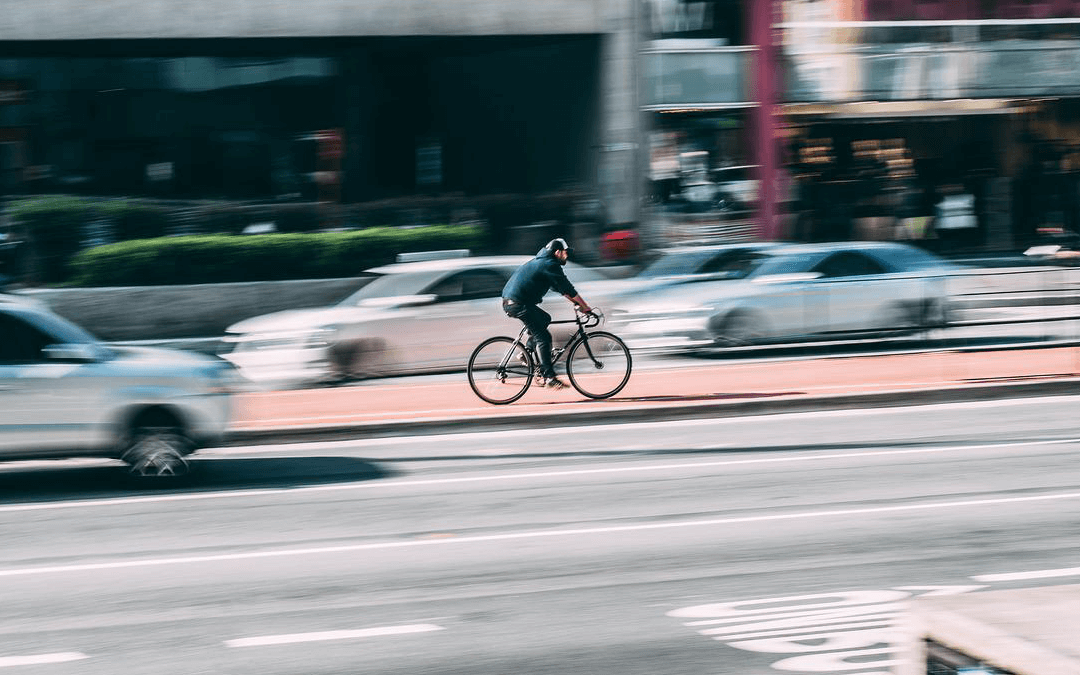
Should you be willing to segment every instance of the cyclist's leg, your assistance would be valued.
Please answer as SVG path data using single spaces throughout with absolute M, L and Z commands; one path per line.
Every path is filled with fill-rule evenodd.
M 555 378 L 555 372 L 552 362 L 551 353 L 552 337 L 548 329 L 551 319 L 549 314 L 535 306 L 529 306 L 520 318 L 527 327 L 532 338 L 529 342 L 535 342 L 540 362 L 541 376 L 547 379 Z
M 528 338 L 525 344 L 525 349 L 536 356 L 535 346 L 536 342 L 533 336 L 533 332 L 525 318 L 528 307 L 529 306 L 503 299 L 502 307 L 504 311 L 510 318 L 522 321 L 527 330 Z

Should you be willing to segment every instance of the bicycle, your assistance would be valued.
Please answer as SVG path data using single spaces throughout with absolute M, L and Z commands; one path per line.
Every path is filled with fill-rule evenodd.
M 615 395 L 625 387 L 631 374 L 632 358 L 629 350 L 620 338 L 606 331 L 586 331 L 600 325 L 603 319 L 602 314 L 594 313 L 583 314 L 575 309 L 575 316 L 573 320 L 553 321 L 551 325 L 576 323 L 577 329 L 561 347 L 552 350 L 553 366 L 565 353 L 566 373 L 571 384 L 580 394 L 593 399 L 605 399 Z M 469 383 L 475 394 L 484 401 L 497 405 L 509 404 L 521 398 L 529 388 L 534 378 L 540 378 L 538 354 L 527 347 L 528 331 L 524 326 L 516 338 L 502 336 L 489 338 L 480 344 L 471 354 L 467 368 Z

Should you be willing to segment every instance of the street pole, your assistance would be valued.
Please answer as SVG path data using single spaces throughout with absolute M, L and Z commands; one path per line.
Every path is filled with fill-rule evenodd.
M 756 233 L 760 240 L 776 240 L 782 237 L 778 215 L 777 201 L 778 197 L 777 180 L 780 169 L 778 142 L 777 103 L 778 80 L 777 71 L 778 50 L 776 45 L 773 27 L 779 0 L 748 0 L 750 5 L 749 20 L 749 34 L 752 42 L 757 48 L 750 86 L 752 98 L 757 104 L 752 110 L 751 137 L 759 187 Z

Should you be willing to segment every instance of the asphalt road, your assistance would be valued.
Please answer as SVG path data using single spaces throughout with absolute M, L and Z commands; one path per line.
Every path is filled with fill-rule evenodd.
M 0 465 L 0 672 L 107 674 L 520 673 L 700 674 L 831 673 L 885 675 L 895 659 L 896 623 L 905 599 L 922 594 L 1075 582 L 1080 518 L 1079 397 L 890 409 L 375 440 L 210 450 L 204 453 L 195 482 L 169 490 L 135 490 L 119 481 L 116 468 L 87 461 Z

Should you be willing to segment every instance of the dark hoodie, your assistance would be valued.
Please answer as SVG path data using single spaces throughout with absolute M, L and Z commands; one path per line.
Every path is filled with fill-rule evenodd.
M 544 296 L 549 290 L 554 289 L 565 296 L 574 297 L 579 294 L 565 275 L 562 265 L 553 252 L 543 247 L 533 259 L 520 266 L 509 279 L 502 292 L 502 297 L 520 304 L 531 305 L 540 304 Z

